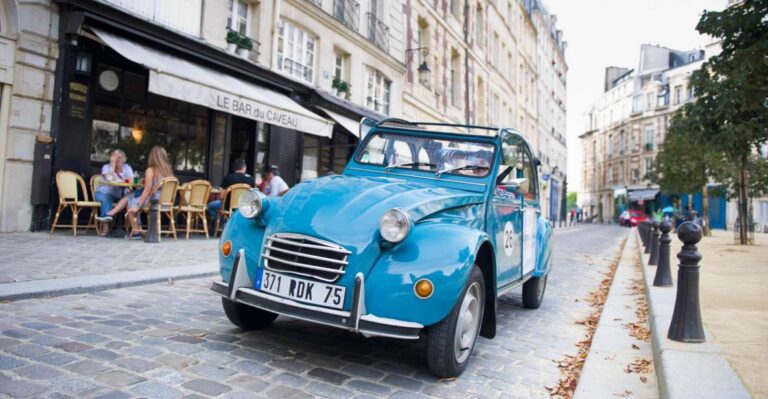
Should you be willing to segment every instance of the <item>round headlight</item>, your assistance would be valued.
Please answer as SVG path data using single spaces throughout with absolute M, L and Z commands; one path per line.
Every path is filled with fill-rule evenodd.
M 260 193 L 256 191 L 248 191 L 241 195 L 239 201 L 238 206 L 238 210 L 240 214 L 244 217 L 249 219 L 254 218 L 259 215 L 262 209 L 263 201 Z
M 400 209 L 395 208 L 386 212 L 382 217 L 380 221 L 380 234 L 387 242 L 398 243 L 405 239 L 409 232 L 411 225 L 408 215 Z

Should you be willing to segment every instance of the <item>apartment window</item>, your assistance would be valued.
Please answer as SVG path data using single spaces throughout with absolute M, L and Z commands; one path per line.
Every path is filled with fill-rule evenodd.
M 476 40 L 478 47 L 484 47 L 484 31 L 485 29 L 483 9 L 481 5 L 478 4 L 476 12 Z
M 652 166 L 653 162 L 652 158 L 645 158 L 644 161 L 644 176 L 648 176 L 652 171 Z
M 608 140 L 608 155 L 609 157 L 613 157 L 615 155 L 613 154 L 614 148 L 614 139 L 612 135 L 609 135 Z
M 232 30 L 236 31 L 241 34 L 245 35 L 247 34 L 248 16 L 248 3 L 244 0 L 228 0 L 228 17 L 227 26 Z
M 460 56 L 456 50 L 452 50 L 451 56 L 450 71 L 450 101 L 452 105 L 457 107 L 461 107 L 461 103 L 460 99 L 461 95 L 460 79 L 459 75 L 460 63 Z
M 607 179 L 609 184 L 612 183 L 613 183 L 614 179 L 613 173 L 613 169 L 611 166 L 607 171 Z
M 425 48 L 429 49 L 431 47 L 429 39 L 428 25 L 425 20 L 420 18 L 418 21 L 417 44 L 417 48 Z M 416 51 L 417 61 L 418 59 L 417 66 L 427 61 L 425 57 L 426 57 L 425 52 L 421 50 Z
M 662 107 L 668 105 L 669 101 L 669 94 L 667 89 L 665 88 L 660 91 L 657 97 L 657 105 L 658 107 Z
M 688 99 L 691 99 L 695 97 L 695 90 L 693 86 L 694 85 L 689 85 L 688 88 Z
M 334 53 L 335 60 L 334 65 L 334 77 L 340 80 L 344 80 L 346 76 L 346 63 L 347 65 L 346 59 L 347 55 L 336 50 Z
M 653 150 L 654 146 L 654 140 L 655 130 L 653 126 L 653 125 L 648 124 L 650 125 L 646 125 L 645 130 L 645 151 L 649 151 Z
M 485 85 L 483 79 L 480 77 L 478 77 L 477 86 L 477 115 L 476 119 L 480 124 L 485 123 L 486 118 L 485 89 Z
M 647 93 L 646 96 L 646 104 L 645 108 L 646 110 L 650 110 L 652 109 L 654 104 L 653 101 L 653 93 Z
M 370 67 L 366 67 L 366 81 L 367 81 L 365 97 L 366 101 L 365 102 L 366 107 L 375 111 L 388 115 L 390 111 L 390 103 L 391 81 L 383 74 L 379 71 Z
M 282 72 L 310 83 L 314 81 L 315 38 L 312 35 L 298 27 L 286 21 L 280 21 L 278 35 L 277 58 L 278 69 Z
M 450 0 L 450 10 L 452 14 L 458 18 L 460 18 L 461 12 L 461 5 L 459 0 Z
M 637 168 L 633 168 L 631 171 L 631 179 L 633 184 L 636 184 L 639 180 L 639 171 Z
M 683 86 L 679 85 L 674 87 L 674 91 L 673 96 L 674 105 L 679 105 L 682 101 L 682 87 Z

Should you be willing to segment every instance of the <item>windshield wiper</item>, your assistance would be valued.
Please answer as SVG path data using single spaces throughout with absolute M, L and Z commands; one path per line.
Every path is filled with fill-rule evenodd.
M 445 173 L 449 173 L 457 171 L 468 170 L 489 170 L 489 166 L 473 165 L 464 165 L 466 166 L 459 167 L 440 170 L 440 171 L 436 172 L 436 177 L 440 177 L 441 175 Z
M 385 167 L 385 171 L 389 171 L 391 169 L 395 168 L 399 168 L 411 166 L 428 166 L 433 168 L 437 166 L 436 165 L 431 163 L 421 162 L 407 162 L 405 163 L 397 164 L 393 165 L 389 165 Z

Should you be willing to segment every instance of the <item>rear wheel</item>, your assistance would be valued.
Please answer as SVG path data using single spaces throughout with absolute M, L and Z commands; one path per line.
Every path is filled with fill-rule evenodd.
M 263 310 L 232 301 L 226 298 L 222 298 L 222 304 L 224 311 L 230 322 L 239 327 L 246 330 L 266 328 L 271 325 L 278 315 L 274 313 Z
M 478 267 L 474 266 L 460 298 L 449 315 L 439 322 L 429 328 L 427 338 L 427 358 L 430 370 L 438 377 L 456 377 L 464 371 L 470 359 L 481 327 L 484 308 L 485 286 L 482 273 Z
M 534 277 L 530 279 L 523 284 L 523 293 L 522 291 L 523 307 L 531 309 L 535 309 L 539 308 L 542 302 L 548 278 L 548 274 L 540 277 Z

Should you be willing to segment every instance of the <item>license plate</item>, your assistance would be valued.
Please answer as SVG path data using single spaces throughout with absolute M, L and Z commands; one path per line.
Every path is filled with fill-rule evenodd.
M 258 270 L 255 288 L 258 290 L 286 298 L 312 304 L 340 309 L 343 307 L 346 287 L 301 279 L 260 268 Z

